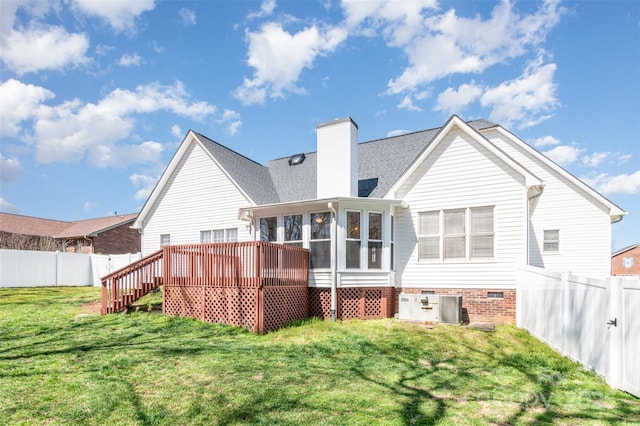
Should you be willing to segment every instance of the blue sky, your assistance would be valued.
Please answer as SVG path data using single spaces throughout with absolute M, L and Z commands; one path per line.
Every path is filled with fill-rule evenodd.
M 318 123 L 349 115 L 358 123 L 360 141 L 440 126 L 454 113 L 465 119 L 485 118 L 500 123 L 629 212 L 621 223 L 613 225 L 613 250 L 640 241 L 640 2 L 634 1 L 410 1 L 177 1 L 1 0 L 0 9 L 0 211 L 65 220 L 73 220 L 138 211 L 188 129 L 193 129 L 261 163 L 300 152 L 315 151 L 315 128 Z

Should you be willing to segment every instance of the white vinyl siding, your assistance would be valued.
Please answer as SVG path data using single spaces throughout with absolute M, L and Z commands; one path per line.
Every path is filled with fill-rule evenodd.
M 473 288 L 514 288 L 516 283 L 516 270 L 525 263 L 526 219 L 526 189 L 523 177 L 497 157 L 461 131 L 451 131 L 397 191 L 396 197 L 405 200 L 410 209 L 397 209 L 395 214 L 396 236 L 396 265 L 403 265 L 396 276 L 396 283 L 405 288 L 433 287 L 452 288 L 468 287 Z M 435 243 L 446 235 L 451 239 L 449 246 L 453 244 L 460 227 L 452 222 L 450 232 L 445 231 L 444 217 L 437 223 L 435 217 L 420 217 L 420 212 L 444 212 L 448 210 L 481 209 L 492 205 L 494 218 L 492 231 L 478 223 L 470 225 L 465 223 L 464 234 L 473 240 L 472 249 L 464 249 L 475 254 L 444 261 L 420 261 L 428 256 L 437 259 L 445 256 Z M 490 249 L 482 245 L 482 236 L 493 235 L 493 257 L 474 257 L 477 252 Z M 429 242 L 421 252 L 418 241 Z M 449 248 L 451 254 L 455 249 Z
M 610 276 L 611 224 L 608 209 L 564 176 L 535 156 L 525 147 L 495 130 L 487 130 L 482 132 L 487 137 L 497 146 L 541 179 L 545 184 L 542 194 L 531 202 L 530 210 L 529 249 L 529 265 L 561 272 L 570 270 L 573 274 L 598 278 Z M 561 229 L 559 252 L 544 252 L 544 230 Z
M 171 234 L 171 244 L 191 244 L 200 242 L 200 231 L 215 229 L 222 230 L 235 228 L 236 240 L 247 241 L 250 237 L 247 227 L 247 222 L 238 219 L 238 208 L 251 204 L 224 172 L 195 140 L 188 148 L 152 209 L 144 226 L 142 238 L 142 251 L 145 256 L 160 248 L 160 234 Z M 212 243 L 216 239 L 212 237 Z

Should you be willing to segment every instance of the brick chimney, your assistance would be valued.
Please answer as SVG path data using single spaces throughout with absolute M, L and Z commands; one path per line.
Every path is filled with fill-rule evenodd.
M 357 135 L 358 125 L 349 117 L 348 117 L 327 122 L 321 123 L 317 126 L 317 198 L 348 197 L 358 197 L 358 177 Z

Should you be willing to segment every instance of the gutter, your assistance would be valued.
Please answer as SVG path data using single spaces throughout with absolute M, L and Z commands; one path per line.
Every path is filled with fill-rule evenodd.
M 332 241 L 333 243 L 332 251 L 333 253 L 331 265 L 331 306 L 330 308 L 332 321 L 336 321 L 337 290 L 337 263 L 338 259 L 337 246 L 338 237 L 337 214 L 332 202 L 328 202 L 327 206 L 331 213 L 334 232 Z

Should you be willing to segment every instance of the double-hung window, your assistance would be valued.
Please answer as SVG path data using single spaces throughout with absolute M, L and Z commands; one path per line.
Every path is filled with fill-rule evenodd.
M 297 214 L 293 215 L 286 215 L 283 217 L 284 239 L 284 244 L 299 247 L 303 247 L 303 238 L 302 234 L 303 224 L 303 218 L 302 214 Z
M 543 230 L 543 251 L 548 253 L 549 252 L 559 252 L 559 230 L 555 229 L 556 230 Z
M 428 212 L 419 213 L 419 238 L 418 236 L 419 246 L 418 254 L 419 260 L 440 260 L 440 242 L 441 238 L 440 227 L 440 211 L 432 211 Z
M 470 258 L 489 258 L 494 257 L 494 218 L 493 207 L 480 207 L 469 209 L 470 213 Z
M 382 214 L 370 212 L 368 216 L 369 221 L 368 222 L 368 269 L 382 269 Z
M 160 237 L 160 244 L 161 246 L 170 245 L 170 234 L 161 234 Z
M 465 210 L 461 209 L 459 210 L 444 210 L 444 259 L 456 259 L 465 258 L 466 252 Z
M 346 268 L 351 269 L 360 269 L 361 235 L 361 215 L 359 211 L 346 211 L 347 218 L 346 239 Z
M 328 212 L 311 213 L 310 218 L 310 240 L 309 244 L 311 269 L 331 268 L 331 214 Z
M 264 217 L 260 219 L 259 223 L 260 231 L 260 240 L 270 242 L 277 242 L 277 217 Z

